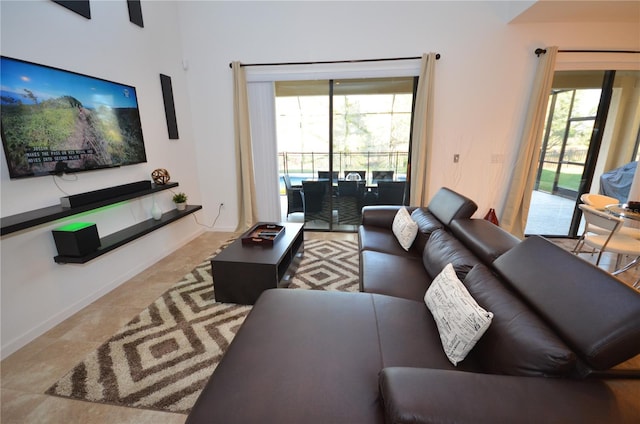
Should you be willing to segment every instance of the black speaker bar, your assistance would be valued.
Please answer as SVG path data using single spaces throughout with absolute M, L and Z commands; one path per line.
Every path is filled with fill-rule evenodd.
M 136 182 L 107 188 L 64 197 L 61 198 L 61 206 L 65 208 L 73 208 L 114 198 L 142 191 L 149 190 L 151 187 L 151 180 L 143 180 Z

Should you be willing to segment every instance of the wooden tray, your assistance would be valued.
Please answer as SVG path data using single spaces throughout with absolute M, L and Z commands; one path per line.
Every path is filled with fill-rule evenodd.
M 269 246 L 273 246 L 274 242 L 285 232 L 285 227 L 275 224 L 258 224 L 251 229 L 242 236 L 242 244 L 256 246 L 256 245 Z

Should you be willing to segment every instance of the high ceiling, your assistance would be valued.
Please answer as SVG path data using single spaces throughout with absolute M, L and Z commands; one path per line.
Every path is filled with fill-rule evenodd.
M 636 22 L 640 26 L 640 1 L 636 0 L 624 0 L 626 1 L 612 0 L 586 1 L 581 0 L 539 0 L 512 19 L 510 23 L 555 22 Z M 513 3 L 522 5 L 524 3 L 517 2 Z

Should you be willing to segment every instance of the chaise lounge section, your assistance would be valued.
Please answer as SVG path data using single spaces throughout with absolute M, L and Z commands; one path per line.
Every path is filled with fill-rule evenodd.
M 361 293 L 325 292 L 276 289 L 263 292 L 191 410 L 187 423 L 295 423 L 578 422 L 587 423 L 640 421 L 640 406 L 622 408 L 616 392 L 607 385 L 606 377 L 638 378 L 638 373 L 611 371 L 614 366 L 640 353 L 640 294 L 608 274 L 538 236 L 519 241 L 488 221 L 473 219 L 475 202 L 443 187 L 426 208 L 408 208 L 420 229 L 411 247 L 405 251 L 395 239 L 392 222 L 399 207 L 376 206 L 363 208 L 360 242 Z M 455 366 L 444 352 L 439 329 L 423 298 L 431 283 L 451 263 L 457 276 L 479 305 L 494 314 L 490 326 L 464 359 Z

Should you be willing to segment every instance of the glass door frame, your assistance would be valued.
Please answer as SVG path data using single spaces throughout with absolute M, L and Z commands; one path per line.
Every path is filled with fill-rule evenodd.
M 583 170 L 575 197 L 575 201 L 571 218 L 567 232 L 563 234 L 540 234 L 546 237 L 564 237 L 577 238 L 582 217 L 582 213 L 578 206 L 581 202 L 580 197 L 585 193 L 589 192 L 596 169 L 604 135 L 604 131 L 612 99 L 616 70 L 603 71 L 602 82 L 600 86 L 601 91 L 587 152 L 583 166 Z M 537 190 L 541 179 L 541 174 L 544 162 L 546 149 L 550 135 L 554 108 L 556 101 L 556 93 L 572 90 L 570 88 L 550 94 L 551 98 L 548 116 L 545 123 L 546 129 L 541 149 L 538 168 L 534 190 Z M 580 120 L 580 118 L 572 120 L 569 114 L 567 122 L 559 157 L 556 166 L 556 172 L 554 178 L 552 193 L 554 195 L 558 192 L 566 197 L 573 197 L 573 192 L 558 187 L 558 173 L 563 164 L 571 164 L 564 160 L 564 155 L 571 123 Z M 570 108 L 573 108 L 573 100 Z
M 319 80 L 311 80 L 323 84 L 328 84 L 328 90 L 322 90 L 328 98 L 327 104 L 328 114 L 328 134 L 327 141 L 328 145 L 325 150 L 320 151 L 323 157 L 326 150 L 329 158 L 324 164 L 322 168 L 323 171 L 328 168 L 329 178 L 327 189 L 329 193 L 337 193 L 336 188 L 334 186 L 337 182 L 334 175 L 335 173 L 344 171 L 344 166 L 346 162 L 342 162 L 343 155 L 349 156 L 352 153 L 348 150 L 343 153 L 340 141 L 341 129 L 341 121 L 336 121 L 336 113 L 341 116 L 345 112 L 340 109 L 341 105 L 337 102 L 336 96 L 350 95 L 347 93 L 343 93 L 345 87 L 340 83 L 351 80 L 366 80 L 369 78 L 331 78 Z M 405 194 L 404 199 L 404 204 L 407 204 L 409 195 L 410 183 L 410 168 L 412 131 L 414 123 L 414 119 L 417 83 L 418 76 L 402 76 L 396 77 L 390 76 L 386 76 L 381 79 L 397 79 L 395 78 L 407 79 L 405 91 L 400 90 L 389 92 L 383 89 L 382 91 L 356 92 L 353 94 L 411 94 L 411 103 L 405 103 L 406 108 L 399 111 L 405 114 L 410 113 L 410 120 L 406 121 L 405 132 L 404 137 L 398 138 L 401 140 L 406 140 L 406 151 L 401 144 L 400 150 L 396 149 L 395 158 L 395 166 L 394 170 L 402 169 L 403 166 L 398 166 L 402 157 L 406 158 L 406 175 L 399 174 L 407 182 L 404 186 Z M 358 224 L 352 224 L 350 219 L 341 223 L 341 212 L 337 217 L 333 208 L 340 209 L 341 204 L 340 199 L 334 198 L 333 194 L 324 200 L 326 209 L 322 213 L 325 217 L 313 225 L 307 230 L 317 231 L 356 232 Z M 281 167 L 288 173 L 288 165 L 286 161 Z M 369 162 L 367 154 L 367 170 L 375 164 Z M 315 161 L 312 160 L 312 171 L 315 176 Z M 317 134 L 326 134 L 323 129 Z M 394 90 L 398 87 L 390 85 L 391 89 Z M 381 78 L 374 78 L 371 80 L 378 80 Z M 279 155 L 287 152 L 278 152 Z M 362 147 L 358 150 L 363 152 Z M 324 146 L 317 146 L 324 149 Z M 298 80 L 302 82 L 306 80 Z M 324 222 L 325 218 L 328 222 Z M 391 152 L 389 156 L 391 159 Z
M 616 70 L 609 70 L 604 72 L 601 95 L 599 104 L 595 120 L 584 169 L 576 202 L 569 230 L 569 237 L 577 237 L 582 216 L 582 212 L 578 206 L 581 202 L 580 197 L 584 194 L 589 192 L 595 173 L 596 165 L 600 151 L 612 98 Z
M 329 79 L 329 126 L 328 124 L 329 135 L 328 139 L 329 145 L 329 188 L 328 186 L 329 194 L 333 189 L 333 177 L 334 173 L 333 168 L 334 156 L 333 158 L 334 150 L 334 118 L 333 114 L 334 110 L 334 79 Z M 334 197 L 330 194 L 329 196 L 329 222 L 328 231 L 333 233 L 334 229 L 333 203 Z

